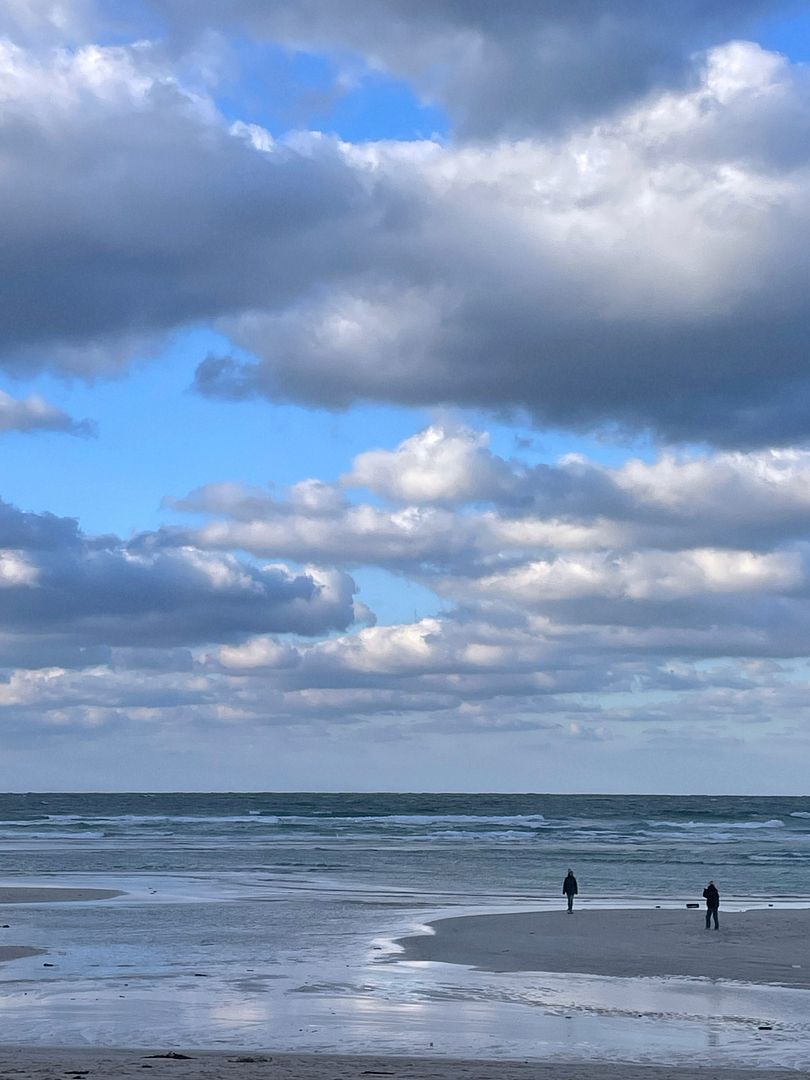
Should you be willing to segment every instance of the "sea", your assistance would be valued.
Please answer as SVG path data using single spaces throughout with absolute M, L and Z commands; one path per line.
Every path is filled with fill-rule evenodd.
M 508 794 L 161 793 L 157 794 L 0 794 L 0 886 L 119 889 L 121 895 L 106 900 L 5 904 L 0 909 L 0 945 L 29 945 L 47 952 L 0 965 L 0 1041 L 15 1044 L 230 1048 L 299 1051 L 635 1061 L 806 1066 L 810 1058 L 810 991 L 682 979 L 627 979 L 543 973 L 499 973 L 406 960 L 397 941 L 443 916 L 560 908 L 563 876 L 570 865 L 579 880 L 578 908 L 674 906 L 698 902 L 709 877 L 718 882 L 724 908 L 810 906 L 810 798 Z

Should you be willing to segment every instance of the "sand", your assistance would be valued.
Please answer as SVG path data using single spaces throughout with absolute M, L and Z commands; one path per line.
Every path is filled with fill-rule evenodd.
M 167 1050 L 44 1049 L 0 1047 L 0 1076 L 14 1076 L 16 1080 L 55 1080 L 56 1076 L 76 1080 L 106 1080 L 149 1076 L 149 1080 L 362 1080 L 387 1076 L 397 1080 L 544 1080 L 794 1080 L 803 1073 L 791 1070 L 696 1067 L 638 1066 L 619 1064 L 499 1061 L 466 1061 L 450 1059 L 367 1056 L 348 1057 L 328 1054 L 295 1055 L 254 1052 L 213 1053 L 190 1051 L 182 1058 L 165 1057 Z
M 0 888 L 0 904 L 68 902 L 91 901 L 109 899 L 124 894 L 119 890 L 79 888 L 41 887 L 11 887 L 5 886 Z
M 44 954 L 45 950 L 27 946 L 18 946 L 0 946 L 0 963 L 31 956 Z
M 699 977 L 810 988 L 810 910 L 775 909 L 720 913 L 720 931 L 706 930 L 704 911 L 682 909 L 580 910 L 569 916 L 565 911 L 473 916 L 445 919 L 431 924 L 435 934 L 402 939 L 406 959 L 462 964 L 490 971 L 524 971 L 569 972 L 620 977 L 655 976 Z

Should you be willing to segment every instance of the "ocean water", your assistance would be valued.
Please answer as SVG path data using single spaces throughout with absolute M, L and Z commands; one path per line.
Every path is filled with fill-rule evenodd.
M 0 967 L 2 1041 L 16 1043 L 218 1046 L 612 1059 L 745 1062 L 805 1065 L 810 1044 L 810 996 L 807 992 L 728 985 L 721 992 L 700 980 L 616 980 L 579 976 L 484 974 L 458 966 L 405 963 L 392 942 L 442 915 L 558 907 L 565 869 L 572 865 L 579 880 L 581 905 L 677 904 L 698 899 L 709 876 L 719 882 L 724 906 L 810 904 L 810 798 L 456 794 L 13 794 L 0 795 L 0 884 L 117 888 L 124 896 L 90 903 L 4 905 L 0 943 L 35 945 L 50 952 Z M 768 1038 L 759 1031 L 763 1019 L 775 1022 Z

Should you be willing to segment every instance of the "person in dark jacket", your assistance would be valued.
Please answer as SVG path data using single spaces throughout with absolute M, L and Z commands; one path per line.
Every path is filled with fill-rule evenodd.
M 714 881 L 710 881 L 707 886 L 703 891 L 703 896 L 706 900 L 707 909 L 705 926 L 707 930 L 710 929 L 710 922 L 713 917 L 715 931 L 719 929 L 718 914 L 720 899 L 720 895 Z
M 568 905 L 568 913 L 573 913 L 573 900 L 578 891 L 577 881 L 573 873 L 572 869 L 569 868 L 563 884 L 562 893 L 567 897 Z

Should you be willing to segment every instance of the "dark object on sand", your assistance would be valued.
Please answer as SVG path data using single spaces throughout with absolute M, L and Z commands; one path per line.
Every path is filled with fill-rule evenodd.
M 170 1052 L 148 1055 L 146 1056 L 151 1059 L 159 1059 L 186 1060 L 192 1060 L 192 1056 L 181 1053 L 170 1051 Z
M 695 902 L 687 902 L 686 904 L 686 908 L 691 909 L 697 909 L 700 907 L 699 903 Z

